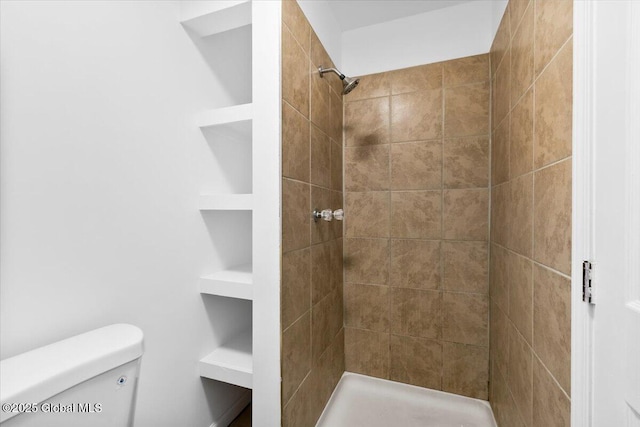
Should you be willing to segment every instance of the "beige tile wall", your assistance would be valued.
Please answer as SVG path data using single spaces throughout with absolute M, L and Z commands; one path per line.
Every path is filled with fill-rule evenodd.
M 572 0 L 510 0 L 490 52 L 492 75 L 492 179 L 490 291 L 491 297 L 491 392 L 490 399 L 500 427 L 549 427 L 570 425 L 570 301 L 572 90 Z
M 282 382 L 283 426 L 310 427 L 314 425 L 344 370 L 343 293 L 343 254 L 342 223 L 314 222 L 311 218 L 312 209 L 342 208 L 342 126 L 343 108 L 340 79 L 320 78 L 316 70 L 320 66 L 332 66 L 332 62 L 295 1 L 284 0 L 283 5 L 282 48 L 282 198 L 282 298 L 281 302 L 282 344 Z
M 489 357 L 489 298 L 488 294 L 490 69 L 489 54 L 361 77 L 360 86 L 345 97 L 345 209 L 346 215 L 344 304 L 346 370 L 484 399 L 488 399 Z

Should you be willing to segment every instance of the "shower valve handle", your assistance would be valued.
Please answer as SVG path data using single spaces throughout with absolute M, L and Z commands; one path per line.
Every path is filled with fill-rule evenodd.
M 317 209 L 316 208 L 313 212 L 313 217 L 315 222 L 316 222 L 320 219 L 322 219 L 326 221 L 332 221 L 333 217 L 332 215 L 332 211 L 329 209 L 325 209 L 321 211 Z
M 320 219 L 330 222 L 334 219 L 341 221 L 344 219 L 344 212 L 342 209 L 338 209 L 332 212 L 332 209 L 325 209 L 321 211 L 316 208 L 313 212 L 313 216 L 315 223 Z

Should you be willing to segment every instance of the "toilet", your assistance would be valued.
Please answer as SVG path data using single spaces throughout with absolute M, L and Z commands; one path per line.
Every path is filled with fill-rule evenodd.
M 2 406 L 0 413 L 0 427 L 30 427 L 35 426 L 62 427 L 129 427 L 133 425 L 137 384 L 141 357 L 143 353 L 143 333 L 138 327 L 126 324 L 114 324 L 69 338 L 22 354 L 0 361 L 0 399 Z

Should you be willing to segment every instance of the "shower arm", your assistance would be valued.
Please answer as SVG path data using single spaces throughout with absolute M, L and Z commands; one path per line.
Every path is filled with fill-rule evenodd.
M 345 79 L 345 75 L 340 72 L 335 68 L 323 68 L 321 65 L 318 69 L 319 73 L 320 73 L 320 77 L 323 77 L 323 74 L 329 72 L 333 72 L 337 75 L 338 75 L 341 80 L 343 80 Z

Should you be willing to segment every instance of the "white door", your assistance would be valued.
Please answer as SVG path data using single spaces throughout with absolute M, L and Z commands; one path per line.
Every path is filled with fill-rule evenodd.
M 584 389 L 590 387 L 584 401 L 574 401 L 574 425 L 600 427 L 640 426 L 640 2 L 635 0 L 615 1 L 597 0 L 589 5 L 592 27 L 592 56 L 582 63 L 581 53 L 577 52 L 575 67 L 592 65 L 592 99 L 586 100 L 578 96 L 579 100 L 591 102 L 592 121 L 586 124 L 593 136 L 584 140 L 587 145 L 592 144 L 590 153 L 585 156 L 577 155 L 575 179 L 587 181 L 585 195 L 577 194 L 579 202 L 583 196 L 591 202 L 573 209 L 579 209 L 591 206 L 591 212 L 585 212 L 587 227 L 581 231 L 591 236 L 584 238 L 590 243 L 586 256 L 593 264 L 594 305 L 574 300 L 579 306 L 574 308 L 588 314 L 584 318 L 589 324 L 586 329 L 577 324 L 574 332 L 585 333 L 585 339 L 590 342 L 590 354 L 575 353 L 581 348 L 574 348 L 573 357 L 591 372 L 591 379 L 585 383 L 582 378 L 575 378 L 574 387 L 577 383 L 582 389 L 572 391 L 584 399 Z M 578 163 L 590 157 L 592 164 Z M 576 39 L 579 51 L 583 41 Z M 576 415 L 575 410 L 588 412 Z M 576 37 L 584 36 L 579 29 Z M 573 375 L 581 375 L 574 368 Z M 576 147 L 579 152 L 586 147 Z

